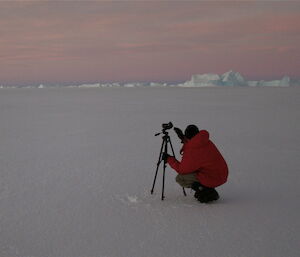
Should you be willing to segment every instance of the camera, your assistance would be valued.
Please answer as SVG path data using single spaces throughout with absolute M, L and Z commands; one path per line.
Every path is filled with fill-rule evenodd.
M 173 126 L 172 122 L 168 122 L 170 123 L 164 123 L 162 124 L 162 128 L 163 128 L 161 132 L 155 134 L 155 136 L 157 136 L 163 133 L 165 135 L 166 135 L 169 133 L 165 131 L 168 130 L 172 128 L 173 128 Z
M 168 130 L 172 128 L 173 126 L 172 122 L 168 122 L 170 123 L 166 123 L 162 124 L 163 131 L 164 130 Z

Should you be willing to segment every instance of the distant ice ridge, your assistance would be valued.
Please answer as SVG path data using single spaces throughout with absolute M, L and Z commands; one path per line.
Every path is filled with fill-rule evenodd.
M 221 87 L 225 86 L 250 87 L 279 87 L 300 86 L 300 80 L 296 79 L 292 79 L 288 76 L 284 76 L 282 79 L 269 81 L 262 80 L 258 81 L 248 81 L 238 72 L 236 72 L 231 70 L 221 75 L 212 73 L 192 75 L 191 79 L 183 83 L 173 84 L 164 83 L 156 82 L 138 82 L 122 83 L 118 82 L 104 83 L 82 84 L 78 85 L 44 85 L 42 84 L 34 86 L 4 86 L 0 84 L 0 89 L 9 88 L 57 88 L 61 87 L 70 88 L 96 88 L 119 87 L 131 88 L 140 87 L 164 87 L 168 86 L 173 87 Z
M 221 75 L 215 74 L 210 74 L 192 75 L 191 80 L 185 82 L 176 86 L 183 87 L 200 87 L 233 86 L 249 86 L 254 87 L 263 86 L 267 86 L 284 87 L 300 85 L 300 80 L 293 80 L 286 76 L 279 80 L 265 81 L 264 80 L 258 81 L 246 81 L 244 77 L 239 73 L 231 70 Z
M 298 84 L 296 80 L 292 81 L 288 76 L 284 76 L 281 80 L 265 81 L 264 80 L 258 81 L 248 81 L 248 85 L 251 86 L 272 86 L 283 87 L 287 87 L 293 85 L 300 85 L 299 81 L 298 80 Z

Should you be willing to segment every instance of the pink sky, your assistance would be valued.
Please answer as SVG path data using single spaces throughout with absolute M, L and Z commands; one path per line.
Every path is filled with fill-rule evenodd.
M 68 2 L 55 1 L 51 2 L 21 2 L 0 2 L 0 85 L 11 84 L 50 83 L 48 84 L 65 83 L 129 81 L 184 81 L 190 79 L 191 74 L 212 73 L 220 74 L 232 69 L 241 73 L 247 79 L 272 79 L 281 78 L 284 74 L 300 79 L 300 2 L 294 1 L 233 1 L 165 1 L 131 2 L 127 1 L 113 2 L 90 1 Z

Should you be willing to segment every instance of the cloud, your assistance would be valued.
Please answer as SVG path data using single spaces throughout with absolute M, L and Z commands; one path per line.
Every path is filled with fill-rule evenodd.
M 0 59 L 0 77 L 9 80 L 14 78 L 15 67 L 27 66 L 26 71 L 20 68 L 18 72 L 29 77 L 35 75 L 36 68 L 43 69 L 42 74 L 49 79 L 58 70 L 68 70 L 71 77 L 72 69 L 78 78 L 104 78 L 108 80 L 119 80 L 138 77 L 142 74 L 148 78 L 153 75 L 150 70 L 157 66 L 154 79 L 162 79 L 181 76 L 183 81 L 193 73 L 212 72 L 220 73 L 235 67 L 228 67 L 232 65 L 243 66 L 242 73 L 249 67 L 246 60 L 255 57 L 262 66 L 257 74 L 273 60 L 275 55 L 281 56 L 282 61 L 275 70 L 280 70 L 283 65 L 292 68 L 286 59 L 299 50 L 300 40 L 300 18 L 300 3 L 290 2 L 215 2 L 190 1 L 146 2 L 72 2 L 49 1 L 45 2 L 0 2 Z M 95 68 L 88 72 L 85 68 L 89 63 Z M 108 77 L 118 71 L 117 77 Z M 295 62 L 298 55 L 294 55 Z M 63 74 L 60 79 L 64 80 Z

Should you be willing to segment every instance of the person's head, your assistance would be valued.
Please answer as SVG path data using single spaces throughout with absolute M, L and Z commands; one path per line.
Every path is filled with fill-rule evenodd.
M 184 134 L 186 138 L 190 139 L 194 137 L 195 135 L 199 133 L 199 130 L 197 126 L 195 125 L 188 125 L 186 129 L 185 128 L 185 132 Z

